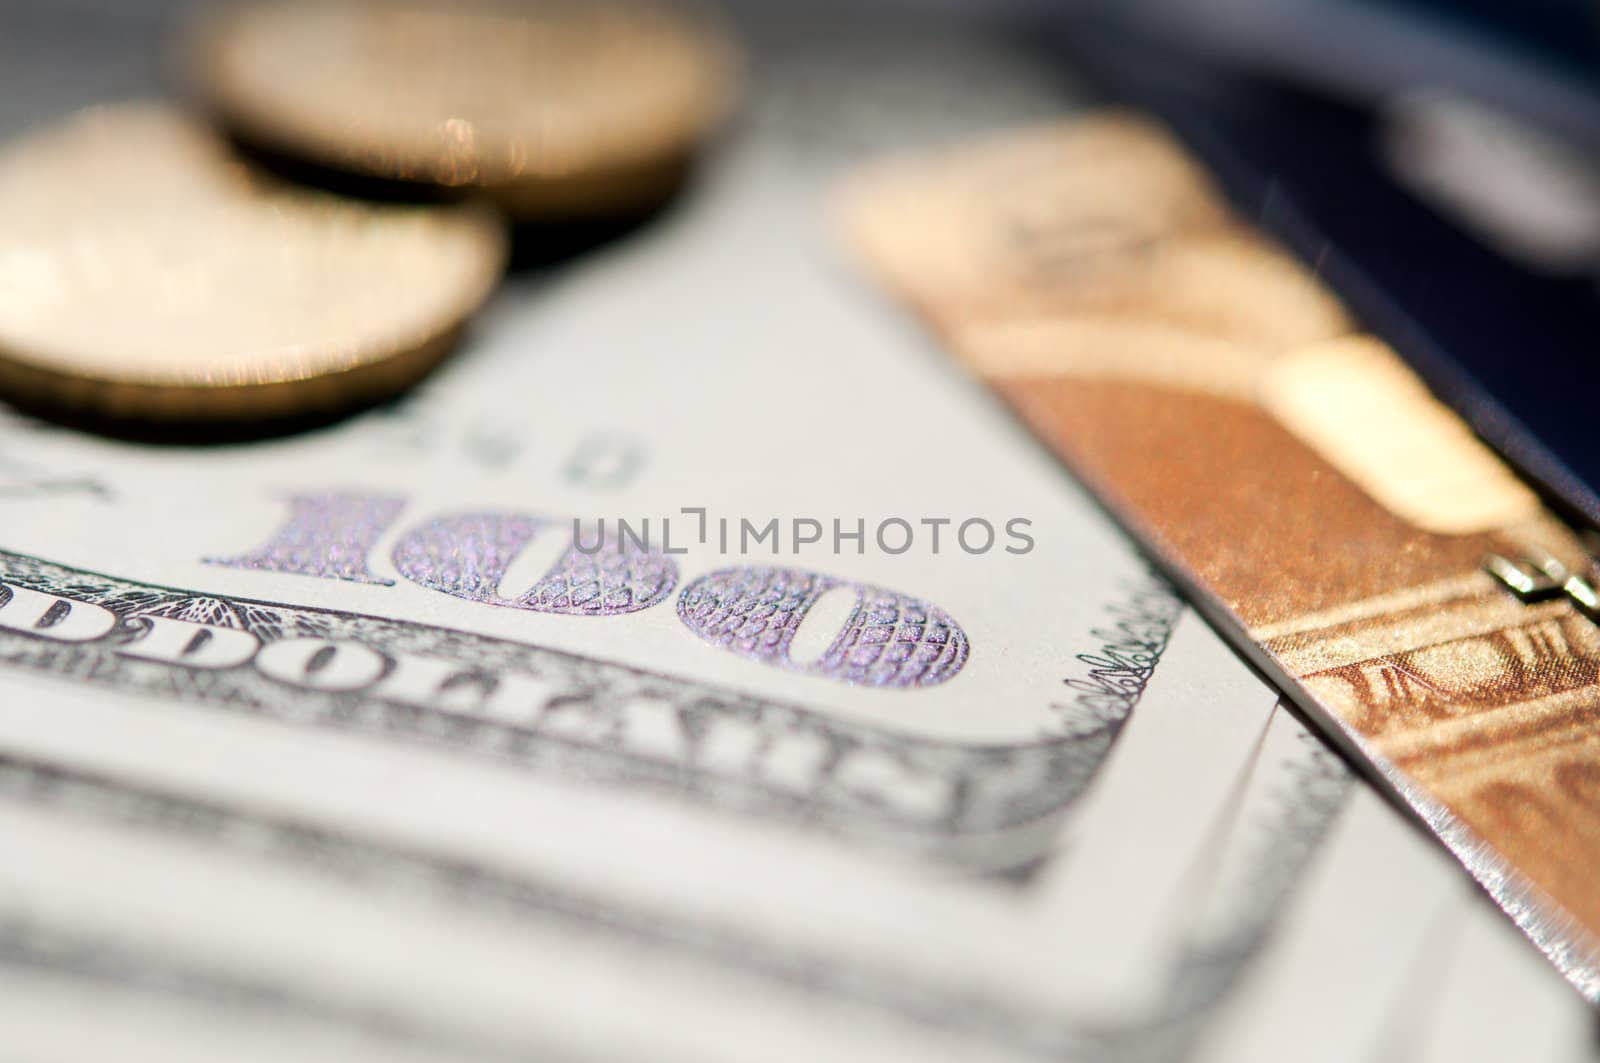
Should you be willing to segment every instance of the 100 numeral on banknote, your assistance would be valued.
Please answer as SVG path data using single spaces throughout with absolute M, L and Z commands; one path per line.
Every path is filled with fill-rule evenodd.
M 551 649 L 400 620 L 156 586 L 59 565 L 19 553 L 0 552 L 0 662 L 85 683 L 313 727 L 359 732 L 672 794 L 727 808 L 939 852 L 959 840 L 1025 829 L 1056 814 L 1085 787 L 1163 649 L 1179 606 L 1164 585 L 1129 589 L 1135 605 L 1110 617 L 1132 642 L 1108 646 L 1089 680 L 1067 680 L 1098 724 L 1043 741 L 967 743 L 926 738 L 691 679 Z M 673 558 L 609 534 L 576 544 L 571 522 L 504 511 L 421 515 L 400 529 L 390 556 L 395 572 L 421 587 L 493 609 L 571 616 L 579 624 L 656 608 L 672 613 L 683 634 L 760 664 L 859 686 L 914 692 L 957 676 L 971 651 L 962 626 L 936 605 L 897 592 L 801 569 L 743 564 L 705 572 L 680 590 Z M 381 535 L 399 522 L 407 501 L 397 496 L 318 492 L 290 497 L 288 519 L 251 552 L 208 559 L 210 564 L 304 577 L 390 585 L 366 563 Z M 854 604 L 819 656 L 792 655 L 793 639 L 828 593 L 844 594 Z M 521 593 L 502 592 L 508 573 L 531 558 L 541 574 Z M 1006 859 L 1032 859 L 1032 849 Z

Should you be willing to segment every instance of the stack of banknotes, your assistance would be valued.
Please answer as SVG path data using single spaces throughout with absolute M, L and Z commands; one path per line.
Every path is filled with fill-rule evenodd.
M 1175 1061 L 1583 1059 L 1600 1054 L 1592 1010 L 1440 844 L 1367 782 L 1190 608 L 1101 507 L 872 277 L 839 224 L 839 193 L 878 160 L 1071 121 L 1088 100 L 1067 69 L 971 17 L 892 5 L 768 3 L 730 11 L 750 58 L 740 112 L 673 203 L 575 255 L 520 255 L 454 356 L 400 399 L 323 427 L 267 439 L 201 445 L 103 437 L 7 411 L 0 432 L 0 1060 L 992 1060 Z M 86 0 L 40 5 L 0 3 L 0 135 L 15 135 L 85 105 L 159 93 L 177 5 Z

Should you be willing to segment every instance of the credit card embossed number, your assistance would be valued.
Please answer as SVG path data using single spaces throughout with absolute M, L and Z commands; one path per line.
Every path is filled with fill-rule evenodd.
M 891 291 L 917 308 L 943 340 L 1133 531 L 1211 616 L 1345 746 L 1420 815 L 1526 933 L 1591 1001 L 1600 1002 L 1600 613 L 1594 562 L 1583 544 L 1378 338 L 1365 334 L 1316 275 L 1231 213 L 1210 179 L 1165 131 L 1130 114 L 1112 113 L 1018 132 L 928 157 L 884 163 L 846 183 L 837 205 L 847 240 Z

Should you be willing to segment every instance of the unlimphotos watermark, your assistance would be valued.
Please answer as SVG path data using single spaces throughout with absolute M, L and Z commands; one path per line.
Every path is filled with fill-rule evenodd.
M 706 507 L 682 507 L 676 516 L 573 519 L 573 544 L 580 553 L 596 554 L 609 542 L 621 547 L 680 556 L 694 547 L 712 547 L 722 555 L 866 554 L 870 550 L 894 557 L 921 549 L 934 555 L 953 551 L 977 556 L 999 551 L 1013 555 L 1028 555 L 1035 546 L 1030 518 L 1014 517 L 1005 519 L 934 517 L 838 518 L 792 517 L 711 517 Z

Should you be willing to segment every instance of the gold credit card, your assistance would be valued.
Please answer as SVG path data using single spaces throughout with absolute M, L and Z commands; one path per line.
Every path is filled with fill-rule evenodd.
M 1600 601 L 1586 547 L 1379 339 L 1365 333 L 1318 276 L 1231 212 L 1206 173 L 1164 129 L 1119 111 L 1020 131 L 927 157 L 886 162 L 848 182 L 838 204 L 848 240 L 878 277 L 924 316 L 952 350 L 1116 513 L 1213 620 L 1420 816 L 1589 1000 L 1600 1002 Z

